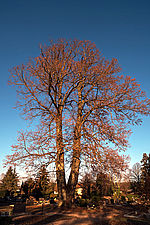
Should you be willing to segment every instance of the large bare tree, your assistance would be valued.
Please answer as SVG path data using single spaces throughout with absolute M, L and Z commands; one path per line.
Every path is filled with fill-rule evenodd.
M 56 173 L 59 198 L 64 203 L 72 200 L 78 180 L 80 166 L 82 161 L 86 161 L 87 165 L 100 165 L 104 170 L 117 172 L 125 167 L 126 157 L 118 153 L 127 149 L 128 143 L 128 137 L 130 133 L 130 124 L 137 124 L 141 122 L 141 115 L 149 115 L 150 111 L 150 100 L 146 98 L 145 93 L 141 91 L 140 86 L 135 80 L 128 76 L 119 75 L 121 70 L 116 59 L 106 60 L 92 42 L 86 41 L 70 40 L 72 41 L 59 40 L 55 42 L 50 41 L 49 45 L 41 48 L 41 52 L 38 57 L 30 61 L 25 65 L 17 66 L 11 70 L 10 84 L 15 86 L 18 94 L 18 99 L 17 106 L 21 111 L 26 119 L 33 120 L 37 123 L 37 130 L 31 130 L 27 132 L 19 132 L 17 144 L 12 146 L 13 153 L 7 157 L 7 163 L 26 164 L 27 167 L 35 165 L 38 161 L 49 163 L 55 162 L 56 168 Z M 70 174 L 67 184 L 65 176 L 65 162 L 70 162 Z

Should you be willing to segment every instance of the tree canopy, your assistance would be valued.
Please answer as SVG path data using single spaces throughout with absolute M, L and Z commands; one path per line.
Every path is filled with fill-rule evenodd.
M 97 48 L 95 44 L 90 41 L 86 41 L 72 40 L 68 41 L 62 40 L 50 41 L 48 46 L 41 47 L 41 51 L 39 56 L 29 61 L 27 64 L 14 67 L 11 72 L 9 83 L 15 87 L 18 95 L 18 99 L 17 106 L 27 120 L 38 122 L 35 129 L 24 132 L 20 131 L 18 135 L 18 139 L 16 144 L 12 146 L 13 153 L 7 157 L 7 163 L 25 164 L 32 167 L 40 162 L 47 164 L 54 162 L 56 167 L 56 173 L 59 198 L 63 201 L 73 198 L 75 189 L 78 179 L 80 166 L 83 161 L 90 165 L 98 165 L 104 170 L 117 172 L 125 167 L 126 161 L 126 157 L 119 154 L 119 151 L 125 151 L 128 146 L 128 137 L 131 133 L 130 124 L 139 124 L 141 121 L 141 115 L 149 115 L 150 111 L 150 101 L 146 96 L 135 79 L 128 76 L 121 75 L 121 69 L 116 59 L 109 60 L 105 59 Z M 65 172 L 66 163 L 70 163 L 70 173 L 68 183 L 66 183 Z

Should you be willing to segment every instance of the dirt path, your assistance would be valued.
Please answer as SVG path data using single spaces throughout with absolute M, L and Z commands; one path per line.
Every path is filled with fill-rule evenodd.
M 130 221 L 122 216 L 126 213 L 127 213 L 131 212 L 132 208 L 128 207 L 118 207 L 110 206 L 105 208 L 97 210 L 86 210 L 82 208 L 76 208 L 69 210 L 61 210 L 61 211 L 57 209 L 45 209 L 44 213 L 43 213 L 39 210 L 34 210 L 27 213 L 19 216 L 16 215 L 13 219 L 13 223 L 16 225 L 98 225 L 96 224 L 105 225 L 131 225 L 135 224 L 140 225 L 150 224 L 141 222 L 138 223 L 134 221 Z

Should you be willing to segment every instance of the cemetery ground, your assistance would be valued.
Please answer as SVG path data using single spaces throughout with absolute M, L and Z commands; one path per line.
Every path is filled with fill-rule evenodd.
M 115 204 L 101 205 L 96 208 L 91 208 L 75 206 L 69 209 L 61 209 L 51 204 L 50 206 L 49 202 L 43 204 L 43 203 L 35 205 L 26 206 L 25 211 L 23 203 L 18 202 L 16 208 L 12 214 L 3 216 L 1 214 L 0 221 L 1 225 L 9 224 L 16 225 L 44 225 L 42 224 L 49 225 L 73 225 L 77 224 L 82 225 L 86 224 L 87 225 L 98 225 L 96 224 L 105 225 L 146 225 L 150 224 L 150 215 L 149 211 L 150 207 L 141 205 L 131 205 Z M 0 209 L 1 213 L 3 208 L 4 211 L 9 211 L 11 206 L 5 205 L 1 205 Z

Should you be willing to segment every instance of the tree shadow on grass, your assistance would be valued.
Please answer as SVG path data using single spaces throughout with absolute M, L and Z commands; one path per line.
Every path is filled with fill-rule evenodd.
M 66 224 L 66 221 L 65 223 L 61 223 L 61 225 L 67 225 L 65 224 L 70 225 L 81 225 L 85 224 L 96 225 L 110 225 L 110 224 L 107 220 L 100 218 L 102 219 L 97 218 L 93 218 L 89 216 L 90 217 L 84 218 L 78 219 L 80 218 L 73 220 L 75 221 L 69 222 L 68 220 Z
M 42 215 L 34 215 L 26 216 L 16 219 L 13 220 L 13 223 L 16 225 L 41 225 L 50 223 L 50 224 L 57 221 L 64 220 L 69 220 L 70 218 L 71 217 L 61 214 L 46 215 L 42 214 L 44 215 L 40 214 Z
M 62 220 L 67 219 L 68 219 L 68 217 L 62 214 L 54 214 L 56 215 L 52 215 L 42 219 L 43 220 L 32 224 L 33 225 L 38 225 L 51 223 Z
M 123 218 L 123 211 L 125 210 L 120 210 L 110 207 L 107 208 L 99 211 L 87 211 L 83 209 L 65 210 L 55 209 L 44 211 L 46 212 L 42 214 L 42 212 L 41 211 L 36 214 L 28 214 L 21 217 L 15 217 L 13 221 L 15 225 L 58 225 L 56 224 L 63 225 L 83 225 L 81 224 L 89 225 L 87 224 L 94 225 L 123 225 L 131 225 L 136 224 L 132 222 L 134 221 L 128 221 Z

